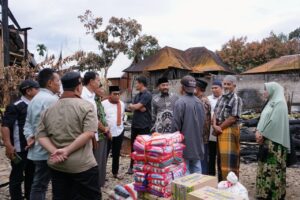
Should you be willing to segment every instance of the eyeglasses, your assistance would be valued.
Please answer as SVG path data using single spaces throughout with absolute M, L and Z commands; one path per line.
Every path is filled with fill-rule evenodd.
M 112 93 L 112 95 L 116 96 L 120 96 L 120 93 Z

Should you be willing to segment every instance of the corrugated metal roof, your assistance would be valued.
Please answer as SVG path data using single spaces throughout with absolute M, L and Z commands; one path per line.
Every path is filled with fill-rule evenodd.
M 300 70 L 300 54 L 296 54 L 294 55 L 289 55 L 280 57 L 272 60 L 264 64 L 251 69 L 241 74 L 251 74 L 264 73 L 268 73 L 284 71 L 296 70 Z

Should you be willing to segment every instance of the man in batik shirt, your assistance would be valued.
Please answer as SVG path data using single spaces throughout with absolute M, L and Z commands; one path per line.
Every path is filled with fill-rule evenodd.
M 158 80 L 157 86 L 158 84 L 159 93 L 153 97 L 152 102 L 152 123 L 153 125 L 151 130 L 152 132 L 165 133 L 169 133 L 173 132 L 171 130 L 172 126 L 171 126 L 173 119 L 173 109 L 174 105 L 178 98 L 179 97 L 175 94 L 169 92 L 169 83 L 167 77 L 163 77 Z

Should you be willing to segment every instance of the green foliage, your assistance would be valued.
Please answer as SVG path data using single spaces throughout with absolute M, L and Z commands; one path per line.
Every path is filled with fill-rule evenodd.
M 289 38 L 288 36 L 289 40 L 295 39 L 293 38 L 300 39 L 300 27 L 296 29 L 290 33 L 289 34 Z
M 47 51 L 47 47 L 43 44 L 39 44 L 35 47 L 38 49 L 36 49 L 38 53 L 38 55 L 43 57 L 44 56 L 46 51 Z

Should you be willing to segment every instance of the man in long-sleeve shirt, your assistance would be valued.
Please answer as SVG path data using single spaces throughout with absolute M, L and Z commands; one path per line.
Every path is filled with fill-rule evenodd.
M 24 128 L 24 134 L 26 138 L 29 151 L 28 152 L 28 159 L 33 160 L 35 165 L 35 172 L 32 186 L 31 190 L 30 199 L 33 200 L 37 199 L 38 200 L 45 199 L 45 196 L 50 179 L 50 173 L 49 169 L 47 165 L 48 153 L 35 139 L 37 135 L 36 134 L 36 130 L 40 121 L 41 115 L 49 106 L 53 104 L 58 100 L 58 96 L 56 94 L 60 92 L 60 78 L 58 74 L 53 70 L 48 68 L 39 71 L 38 80 L 40 86 L 40 90 L 38 94 L 32 99 L 28 106 L 26 121 Z
M 184 143 L 187 146 L 184 150 L 183 154 L 187 167 L 187 174 L 192 173 L 201 173 L 201 161 L 203 158 L 204 154 L 203 131 L 205 118 L 205 114 L 203 105 L 199 99 L 194 95 L 194 91 L 196 86 L 196 80 L 191 76 L 186 76 L 182 78 L 181 83 L 182 84 L 181 91 L 183 95 L 181 98 L 179 98 L 175 104 L 174 111 L 173 131 L 179 131 L 185 136 Z
M 172 132 L 173 110 L 175 103 L 178 99 L 177 95 L 169 92 L 169 86 L 168 79 L 164 77 L 163 77 L 158 80 L 158 84 L 159 94 L 155 95 L 152 100 L 152 122 L 153 126 L 151 131 L 153 132 L 164 133 L 170 133 Z

